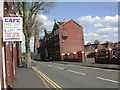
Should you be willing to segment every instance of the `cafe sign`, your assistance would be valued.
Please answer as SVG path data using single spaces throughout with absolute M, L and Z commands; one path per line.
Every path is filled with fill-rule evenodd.
M 4 42 L 11 41 L 22 41 L 22 35 L 23 25 L 22 27 L 23 23 L 23 22 L 21 17 L 4 17 L 3 20 L 3 40 Z

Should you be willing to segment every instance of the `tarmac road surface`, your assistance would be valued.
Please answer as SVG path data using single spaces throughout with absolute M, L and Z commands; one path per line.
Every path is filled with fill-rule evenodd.
M 120 81 L 118 81 L 118 71 L 116 70 L 111 70 L 97 69 L 89 67 L 73 65 L 63 64 L 47 62 L 37 61 L 32 61 L 33 66 L 39 70 L 43 73 L 58 85 L 63 88 L 118 88 L 118 85 L 120 85 Z

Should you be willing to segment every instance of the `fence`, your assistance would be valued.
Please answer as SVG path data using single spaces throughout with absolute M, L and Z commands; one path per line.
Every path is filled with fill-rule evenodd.
M 83 51 L 80 51 L 72 53 L 62 54 L 62 60 L 65 61 L 77 62 L 81 62 L 84 63 L 85 59 L 85 55 Z
M 116 49 L 112 50 L 110 47 L 108 50 L 103 49 L 98 51 L 96 49 L 95 54 L 95 63 L 100 63 L 113 64 L 120 64 L 120 50 Z

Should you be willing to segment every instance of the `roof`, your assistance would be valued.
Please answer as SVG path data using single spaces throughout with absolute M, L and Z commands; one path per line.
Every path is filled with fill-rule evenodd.
M 53 30 L 56 30 L 58 27 L 58 25 L 56 21 L 54 24 Z
M 58 25 L 61 25 L 65 23 L 66 22 L 59 22 L 55 21 L 54 25 L 53 30 L 56 30 L 58 27 Z
M 94 50 L 94 48 L 92 46 L 88 45 L 86 46 L 85 47 L 85 51 L 89 51 L 87 50 L 90 49 Z
M 61 25 L 65 23 L 66 22 L 56 22 L 60 25 Z
M 109 43 L 103 43 L 105 44 L 100 44 L 106 48 L 108 47 Z
M 97 49 L 98 45 L 99 44 L 91 44 L 91 46 L 93 49 Z
M 67 22 L 65 22 L 61 25 L 64 25 L 70 22 L 71 21 L 72 21 L 78 25 L 78 26 L 83 28 L 83 27 L 72 19 Z

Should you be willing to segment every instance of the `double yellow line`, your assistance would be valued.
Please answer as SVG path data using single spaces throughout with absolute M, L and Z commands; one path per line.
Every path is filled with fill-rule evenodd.
M 32 67 L 33 71 L 34 70 L 43 78 L 49 83 L 51 84 L 49 85 L 51 85 L 57 90 L 63 90 L 61 87 L 54 82 L 44 74 L 39 70 L 33 66 Z

